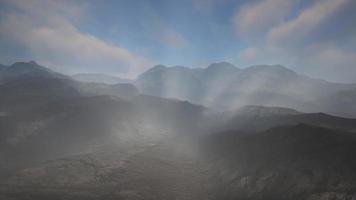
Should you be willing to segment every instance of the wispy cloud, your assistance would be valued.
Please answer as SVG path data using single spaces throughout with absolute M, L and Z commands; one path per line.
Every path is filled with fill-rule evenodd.
M 179 33 L 175 31 L 171 30 L 163 30 L 159 32 L 159 37 L 161 42 L 167 46 L 173 48 L 180 48 L 184 47 L 188 45 L 188 41 Z
M 240 58 L 243 62 L 248 64 L 267 63 L 272 64 L 281 63 L 289 66 L 300 72 L 305 73 L 335 81 L 350 82 L 356 82 L 355 60 L 351 58 L 356 55 L 355 42 L 356 35 L 355 22 L 356 13 L 355 15 L 356 3 L 351 0 L 315 0 L 306 6 L 297 11 L 295 16 L 288 16 L 292 9 L 295 9 L 292 4 L 287 5 L 282 3 L 278 0 L 262 0 L 251 5 L 244 6 L 235 16 L 235 22 L 240 22 L 232 25 L 237 26 L 238 34 L 244 33 L 251 37 L 256 37 L 256 40 L 247 39 L 248 47 L 244 50 L 240 52 Z M 348 71 L 350 75 L 345 75 L 344 71 Z M 273 12 L 278 14 L 267 14 Z M 259 30 L 257 34 L 252 33 Z M 284 6 L 285 10 L 280 7 Z
M 355 67 L 356 59 L 356 52 L 341 48 L 334 45 L 322 44 L 312 46 L 305 50 L 306 51 L 304 55 L 305 57 L 304 61 L 299 64 L 310 66 L 317 66 L 305 68 L 305 71 L 313 76 L 317 77 L 321 77 L 337 81 L 346 82 L 356 83 L 356 65 Z
M 143 4 L 145 9 L 143 11 L 142 15 L 145 16 L 141 19 L 141 23 L 144 24 L 144 28 L 150 36 L 154 40 L 158 42 L 158 44 L 164 45 L 166 47 L 175 49 L 177 48 L 181 48 L 186 47 L 190 44 L 188 40 L 184 35 L 174 28 L 174 24 L 169 23 L 163 16 L 159 14 L 158 10 L 155 9 L 150 6 L 152 5 L 147 4 Z
M 242 6 L 234 16 L 233 21 L 235 28 L 237 32 L 244 36 L 255 36 L 263 32 L 268 31 L 272 27 L 281 23 L 285 21 L 288 15 L 297 1 L 273 0 L 262 0 L 264 1 L 259 1 L 255 3 L 249 4 Z
M 81 5 L 66 1 L 42 1 L 38 0 L 20 1 L 15 0 L 6 2 L 8 8 L 2 16 L 0 23 L 1 30 L 0 33 L 2 38 L 7 38 L 9 44 L 26 50 L 31 57 L 41 63 L 49 65 L 56 70 L 67 72 L 90 71 L 104 71 L 129 76 L 133 76 L 150 66 L 150 62 L 146 59 L 133 53 L 126 49 L 109 43 L 91 34 L 82 32 L 77 28 L 76 23 L 80 23 L 81 17 L 85 9 L 85 4 Z
M 281 24 L 273 28 L 268 34 L 268 42 L 276 44 L 282 45 L 288 44 L 293 42 L 293 45 L 304 43 L 310 38 L 307 37 L 312 37 L 315 33 L 319 34 L 318 30 L 329 20 L 336 14 L 344 8 L 350 3 L 350 0 L 325 0 L 318 2 L 313 6 L 302 11 L 296 18 Z

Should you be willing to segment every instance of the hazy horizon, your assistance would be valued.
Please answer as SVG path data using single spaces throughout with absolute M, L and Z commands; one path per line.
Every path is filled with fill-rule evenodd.
M 269 65 L 280 64 L 298 73 L 334 82 L 355 83 L 356 79 L 356 28 L 356 3 L 351 0 L 315 0 L 311 1 L 301 0 L 286 1 L 280 0 L 222 0 L 144 1 L 62 1 L 47 1 L 39 0 L 19 1 L 1 0 L 0 29 L 0 61 L 6 65 L 19 61 L 33 60 L 56 71 L 67 74 L 82 73 L 103 73 L 132 78 L 157 64 L 172 66 L 204 67 L 212 63 L 226 61 L 240 68 L 244 68 L 253 65 Z
M 356 200 L 356 0 L 93 0 L 0 0 L 0 200 L 247 200 Z
M 299 73 L 295 71 L 287 66 L 282 65 L 278 64 L 259 64 L 247 66 L 239 67 L 241 66 L 236 66 L 229 62 L 225 61 L 218 62 L 214 62 L 205 66 L 197 66 L 197 67 L 178 65 L 170 65 L 156 64 L 149 67 L 144 71 L 140 73 L 135 76 L 129 77 L 121 76 L 117 74 L 113 74 L 105 72 L 92 72 L 88 71 L 72 72 L 73 73 L 67 72 L 61 72 L 44 65 L 33 60 L 19 60 L 19 61 L 8 64 L 4 64 L 0 62 L 0 65 L 9 66 L 10 66 L 16 63 L 23 63 L 21 62 L 27 63 L 34 62 L 39 65 L 43 67 L 45 67 L 54 71 L 68 76 L 83 75 L 104 75 L 109 77 L 122 78 L 123 80 L 127 79 L 128 80 L 134 80 L 140 76 L 142 74 L 150 69 L 155 67 L 158 66 L 163 66 L 169 68 L 179 67 L 183 67 L 193 69 L 207 69 L 210 65 L 224 63 L 232 64 L 235 67 L 242 70 L 257 66 L 281 66 L 289 70 L 291 70 L 295 72 L 300 75 L 310 77 L 308 78 L 323 80 L 332 83 L 356 84 L 356 80 L 355 82 L 350 82 L 334 81 L 330 80 L 320 77 L 316 77 L 303 73 Z

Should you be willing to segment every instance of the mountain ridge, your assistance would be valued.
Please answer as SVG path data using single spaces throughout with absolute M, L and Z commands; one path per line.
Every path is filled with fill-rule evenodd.
M 356 117 L 356 108 L 352 102 L 356 101 L 356 84 L 333 83 L 324 80 L 311 78 L 307 76 L 299 74 L 281 65 L 257 65 L 246 68 L 240 69 L 229 63 L 225 62 L 214 63 L 205 68 L 190 68 L 182 66 L 167 67 L 163 65 L 158 65 L 144 72 L 131 82 L 141 93 L 156 96 L 167 98 L 174 98 L 187 101 L 220 110 L 233 110 L 246 105 L 257 105 L 268 106 L 287 107 L 306 112 L 316 112 L 320 111 L 335 115 L 347 117 Z M 62 79 L 74 79 L 72 77 L 55 72 L 32 61 L 30 62 L 19 62 L 1 68 L 0 84 L 23 76 L 28 77 L 50 77 Z M 105 87 L 108 94 L 115 94 L 112 87 L 100 84 L 106 80 L 92 80 L 99 77 L 94 75 L 89 82 L 96 82 L 97 85 L 90 84 L 96 89 Z M 85 87 L 86 80 L 82 85 L 87 90 L 92 87 Z M 132 90 L 132 94 L 138 93 Z
M 140 75 L 135 79 L 134 83 L 142 93 L 151 95 L 181 99 L 204 105 L 208 107 L 213 107 L 224 110 L 235 109 L 244 105 L 251 104 L 269 106 L 273 106 L 288 107 L 307 112 L 314 112 L 321 111 L 333 114 L 352 117 L 356 116 L 356 108 L 350 109 L 351 105 L 348 105 L 332 97 L 337 95 L 341 92 L 347 93 L 347 91 L 351 92 L 356 88 L 356 84 L 333 83 L 324 80 L 311 78 L 307 76 L 299 74 L 281 65 L 256 65 L 241 69 L 237 68 L 232 65 L 226 68 L 218 65 L 224 66 L 227 63 L 214 63 L 212 67 L 202 68 L 174 67 L 167 67 L 162 65 L 158 65 L 148 70 Z M 350 98 L 342 101 L 351 102 L 354 97 L 351 95 L 344 94 L 344 98 Z
M 128 83 L 132 82 L 131 81 L 130 79 L 124 79 L 117 76 L 110 75 L 101 73 L 78 73 L 70 76 L 75 80 L 83 82 L 92 82 L 109 84 Z
M 246 73 L 225 63 L 217 64 L 205 69 L 189 69 L 178 65 L 171 69 L 159 66 L 148 73 L 149 81 L 142 85 L 155 91 L 157 85 L 162 86 L 156 95 L 142 93 L 132 84 L 121 84 L 89 83 L 77 81 L 68 76 L 62 77 L 35 66 L 31 63 L 22 63 L 15 77 L 10 77 L 0 84 L 0 162 L 7 164 L 0 166 L 0 199 L 12 200 L 53 199 L 83 199 L 87 200 L 110 199 L 207 199 L 211 200 L 239 198 L 249 200 L 274 199 L 292 200 L 301 199 L 318 199 L 319 195 L 339 200 L 352 199 L 355 190 L 356 164 L 353 158 L 356 148 L 356 119 L 350 119 L 324 114 L 321 109 L 314 113 L 306 113 L 297 109 L 272 105 L 273 101 L 281 104 L 283 97 L 292 106 L 300 86 L 313 88 L 311 96 L 304 99 L 313 99 L 320 88 L 330 90 L 329 85 L 314 85 L 302 78 L 293 78 L 295 74 L 279 66 L 257 67 L 253 67 Z M 226 98 L 236 103 L 236 97 L 245 99 L 245 105 L 222 112 L 214 108 L 201 105 L 202 99 L 224 104 Z M 296 79 L 301 82 L 277 82 Z M 147 81 L 147 73 L 142 76 Z M 334 107 L 339 110 L 338 103 Z

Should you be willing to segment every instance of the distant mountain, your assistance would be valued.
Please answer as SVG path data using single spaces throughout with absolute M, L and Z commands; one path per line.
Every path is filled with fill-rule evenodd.
M 8 67 L 7 66 L 0 64 L 0 71 L 4 70 Z
M 212 182 L 218 182 L 216 192 L 218 199 L 247 199 L 251 200 L 264 199 L 333 199 L 337 200 L 354 198 L 356 189 L 356 161 L 352 158 L 356 151 L 356 138 L 354 134 L 335 130 L 300 124 L 299 125 L 275 127 L 262 132 L 250 134 L 240 131 L 229 131 L 212 135 L 205 141 L 206 155 L 211 164 Z
M 137 77 L 135 84 L 143 93 L 157 96 L 175 98 L 189 101 L 207 106 L 225 110 L 233 110 L 245 105 L 258 105 L 288 107 L 307 112 L 317 112 L 321 111 L 344 116 L 356 116 L 356 111 L 351 102 L 355 100 L 352 95 L 348 95 L 346 102 L 337 99 L 337 95 L 341 92 L 347 93 L 348 91 L 352 91 L 356 88 L 356 84 L 349 84 L 333 83 L 300 75 L 280 65 L 263 65 L 253 66 L 243 69 L 239 69 L 228 63 L 215 63 L 205 68 L 189 68 L 180 66 L 172 67 L 166 67 L 162 65 L 155 66 Z
M 85 94 L 92 95 L 116 95 L 116 96 L 128 98 L 139 95 L 140 93 L 139 91 L 134 85 L 126 83 L 112 84 L 97 83 L 91 82 L 87 82 L 89 83 L 79 83 L 77 89 L 78 87 L 79 91 Z
M 139 91 L 132 85 L 128 83 L 107 84 L 91 82 L 81 82 L 74 80 L 70 77 L 53 71 L 32 61 L 30 62 L 19 62 L 9 66 L 3 66 L 0 70 L 0 91 L 5 96 L 0 102 L 1 107 L 1 101 L 8 99 L 13 99 L 14 94 L 18 100 L 20 96 L 27 99 L 31 96 L 41 96 L 47 98 L 48 96 L 61 97 L 72 97 L 75 93 L 77 96 L 82 95 L 114 95 L 122 97 L 131 97 L 139 94 Z
M 76 74 L 71 76 L 73 79 L 78 81 L 85 82 L 99 83 L 112 84 L 125 83 L 129 83 L 132 81 L 128 79 L 122 79 L 122 78 L 110 75 L 97 73 L 82 73 L 80 74 Z
M 281 116 L 294 115 L 301 114 L 303 113 L 296 110 L 288 108 L 280 107 L 272 107 L 260 106 L 252 105 L 248 105 L 243 107 L 242 107 L 235 111 L 234 112 L 235 115 L 247 116 L 260 117 L 264 117 Z
M 193 101 L 197 103 L 200 96 L 199 90 L 202 86 L 200 81 L 196 76 L 202 71 L 199 69 L 190 69 L 185 67 L 177 66 L 169 68 L 161 65 L 159 65 L 150 69 L 146 72 L 140 75 L 135 82 L 135 84 L 139 89 L 143 93 L 155 96 L 165 97 L 172 98 L 177 98 L 183 100 Z
M 22 77 L 32 78 L 47 77 L 64 78 L 68 78 L 68 77 L 62 74 L 53 71 L 49 69 L 39 65 L 35 62 L 33 61 L 29 61 L 31 62 L 17 62 L 13 64 L 10 66 L 6 66 L 2 65 L 0 71 L 0 83 L 5 82 L 9 80 L 19 79 Z
M 323 113 L 303 113 L 292 109 L 279 107 L 251 106 L 245 106 L 233 112 L 226 112 L 219 118 L 223 122 L 217 126 L 220 126 L 220 130 L 236 130 L 259 131 L 268 129 L 277 126 L 292 125 L 296 125 L 301 123 L 316 126 L 343 130 L 347 131 L 356 132 L 356 119 L 339 117 L 330 115 Z
M 337 84 L 302 76 L 282 66 L 255 66 L 245 69 L 239 69 L 228 63 L 216 63 L 206 68 L 192 69 L 180 66 L 173 67 L 157 66 L 140 75 L 133 84 L 127 83 L 111 84 L 77 81 L 71 77 L 54 72 L 33 62 L 0 67 L 0 199 L 9 200 L 56 199 L 83 199 L 87 200 L 108 199 L 185 199 L 189 200 L 202 199 L 215 200 L 230 199 L 262 200 L 333 199 L 338 200 L 353 199 L 356 194 L 356 163 L 354 157 L 356 150 L 356 119 L 338 117 L 323 113 L 337 111 L 343 114 L 353 113 L 355 93 L 354 85 L 348 84 Z M 228 109 L 223 112 L 215 108 Z M 210 105 L 212 109 L 199 104 Z
M 306 112 L 324 112 L 347 117 L 352 117 L 356 116 L 356 108 L 353 103 L 356 99 L 355 84 L 345 84 L 333 83 L 300 75 L 280 65 L 262 65 L 249 67 L 245 69 L 240 69 L 235 67 L 231 64 L 224 62 L 222 63 L 215 63 L 205 68 L 197 68 L 193 69 L 180 66 L 172 67 L 167 67 L 160 65 L 153 67 L 139 76 L 133 83 L 142 93 L 161 97 L 175 98 L 223 110 L 235 110 L 246 105 L 257 105 L 287 107 Z M 19 80 L 35 78 L 50 79 L 55 78 L 65 80 L 71 84 L 76 90 L 90 94 L 101 94 L 128 96 L 136 95 L 138 92 L 135 88 L 125 83 L 125 85 L 96 83 L 95 81 L 102 82 L 107 78 L 106 82 L 110 82 L 108 77 L 97 74 L 86 74 L 75 76 L 73 78 L 91 80 L 95 82 L 84 82 L 80 83 L 75 81 L 70 77 L 53 71 L 32 61 L 30 62 L 19 62 L 9 66 L 2 66 L 0 70 L 0 83 L 11 82 Z M 128 81 L 120 79 L 124 82 Z
M 135 84 L 143 93 L 158 96 L 182 99 L 198 103 L 206 103 L 200 101 L 205 98 L 204 94 L 207 90 L 206 86 L 212 86 L 211 90 L 227 82 L 239 72 L 239 69 L 227 63 L 215 63 L 205 69 L 197 68 L 194 69 L 181 66 L 169 67 L 158 65 L 150 69 L 142 74 L 136 79 Z

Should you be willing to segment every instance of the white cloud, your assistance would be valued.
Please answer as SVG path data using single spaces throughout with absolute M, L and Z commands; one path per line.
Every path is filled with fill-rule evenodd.
M 167 29 L 163 30 L 162 29 L 159 33 L 159 37 L 161 42 L 167 46 L 173 48 L 181 48 L 187 46 L 188 44 L 187 40 L 179 33 L 175 31 Z
M 261 0 L 256 3 L 250 4 L 243 6 L 238 11 L 233 18 L 233 22 L 237 32 L 245 36 L 260 34 L 260 32 L 264 32 L 268 30 L 273 26 L 283 22 L 297 1 L 293 0 Z
M 314 66 L 304 69 L 309 73 L 316 77 L 325 77 L 332 81 L 341 82 L 345 82 L 356 83 L 356 52 L 345 49 L 340 48 L 333 45 L 315 45 L 306 50 L 306 54 L 305 58 L 301 64 L 308 66 Z
M 11 9 L 7 11 L 0 22 L 0 36 L 8 39 L 10 44 L 15 44 L 17 48 L 25 48 L 33 58 L 41 63 L 50 65 L 56 70 L 64 72 L 93 71 L 109 72 L 129 76 L 133 76 L 151 65 L 148 60 L 135 54 L 124 48 L 113 45 L 93 35 L 81 32 L 73 23 L 79 23 L 83 7 L 72 4 L 66 1 L 48 1 L 30 0 L 28 1 L 12 1 L 7 4 Z
M 178 31 L 176 29 L 172 28 L 172 24 L 167 22 L 166 19 L 157 13 L 157 11 L 150 6 L 144 4 L 145 8 L 143 15 L 142 24 L 144 24 L 144 29 L 149 30 L 147 31 L 151 36 L 152 38 L 161 44 L 169 48 L 181 48 L 185 47 L 189 45 L 189 41 Z
M 269 32 L 268 36 L 268 42 L 275 44 L 281 44 L 292 43 L 295 45 L 302 43 L 317 30 L 318 30 L 323 23 L 324 22 L 332 17 L 336 13 L 349 4 L 352 0 L 324 0 L 318 2 L 313 6 L 304 10 L 294 19 L 284 23 L 274 28 Z
M 255 47 L 249 47 L 247 48 L 240 53 L 241 58 L 244 60 L 248 61 L 255 60 L 260 53 L 260 49 Z
M 295 61 L 297 59 L 295 54 L 293 54 L 289 51 L 282 47 L 277 46 L 259 45 L 261 46 L 255 45 L 257 46 L 252 46 L 245 49 L 240 52 L 239 51 L 239 56 L 240 62 L 244 65 L 248 65 L 269 64 L 273 65 L 276 64 L 282 64 L 291 67 Z
M 315 0 L 306 7 L 297 11 L 297 15 L 286 20 L 279 20 L 283 15 L 276 16 L 272 15 L 270 16 L 263 14 L 268 10 L 272 13 L 274 0 L 267 0 L 244 7 L 238 16 L 245 16 L 245 19 L 239 19 L 243 22 L 240 28 L 250 31 L 260 29 L 259 22 L 269 19 L 277 19 L 273 22 L 267 22 L 264 29 L 269 31 L 264 32 L 259 35 L 252 35 L 260 39 L 259 41 L 247 39 L 248 47 L 239 53 L 239 57 L 242 63 L 246 65 L 257 64 L 282 64 L 292 68 L 297 72 L 334 81 L 343 82 L 356 82 L 356 51 L 355 47 L 356 31 L 354 27 L 355 23 L 355 2 L 351 0 Z

